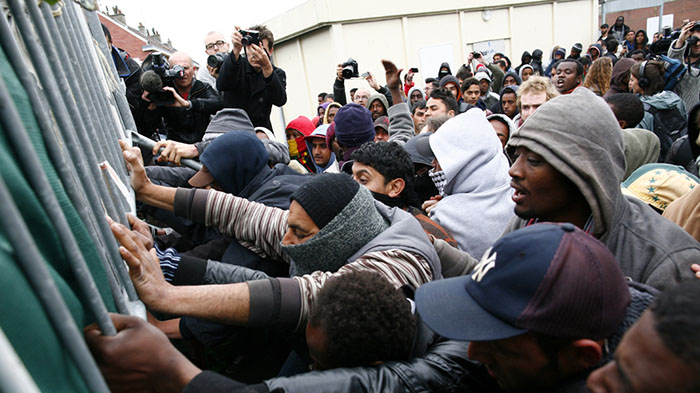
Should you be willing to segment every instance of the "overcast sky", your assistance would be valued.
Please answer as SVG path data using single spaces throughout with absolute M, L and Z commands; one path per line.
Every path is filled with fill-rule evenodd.
M 243 28 L 269 20 L 305 2 L 307 0 L 256 0 L 250 1 L 196 0 L 192 1 L 172 0 L 108 0 L 100 3 L 100 9 L 103 13 L 106 7 L 118 6 L 126 16 L 127 24 L 132 27 L 137 27 L 140 21 L 149 29 L 155 28 L 161 35 L 161 39 L 165 42 L 169 38 L 176 49 L 189 53 L 193 59 L 201 64 L 206 63 L 203 40 L 207 32 L 214 30 L 221 31 L 229 40 L 235 24 Z

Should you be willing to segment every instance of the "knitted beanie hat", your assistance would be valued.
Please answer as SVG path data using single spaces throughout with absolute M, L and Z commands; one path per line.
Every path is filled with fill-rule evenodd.
M 335 127 L 335 137 L 340 145 L 347 147 L 352 147 L 359 146 L 366 142 L 374 140 L 375 134 L 374 123 L 369 110 L 363 106 L 354 103 L 350 103 L 340 108 L 336 114 L 334 119 Z
M 320 229 L 321 229 L 340 213 L 353 198 L 359 189 L 359 184 L 346 174 L 342 173 L 322 173 L 312 178 L 297 189 L 291 196 L 291 200 L 297 201 Z

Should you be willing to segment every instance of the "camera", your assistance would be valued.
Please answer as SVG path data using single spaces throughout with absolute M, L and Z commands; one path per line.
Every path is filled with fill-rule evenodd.
M 474 51 L 473 54 L 473 58 L 476 59 L 480 58 L 482 56 L 481 52 L 477 51 Z
M 241 40 L 242 45 L 247 46 L 251 45 L 252 44 L 256 44 L 256 45 L 260 43 L 259 31 L 253 30 L 239 30 L 239 33 L 243 36 Z
M 143 72 L 140 80 L 140 84 L 142 89 L 149 92 L 149 99 L 158 106 L 168 105 L 174 103 L 174 98 L 173 93 L 162 90 L 163 86 L 174 86 L 174 80 L 184 78 L 184 68 L 179 65 L 171 67 L 161 52 L 153 52 L 144 61 L 142 67 Z
M 228 55 L 227 53 L 216 53 L 216 54 L 208 56 L 207 61 L 207 65 L 218 72 L 221 66 L 224 62 Z
M 344 69 L 342 69 L 342 77 L 345 79 L 355 78 L 359 77 L 358 64 L 354 59 L 350 58 L 340 66 Z
M 696 45 L 700 39 L 695 35 L 693 35 L 687 39 L 688 48 Z

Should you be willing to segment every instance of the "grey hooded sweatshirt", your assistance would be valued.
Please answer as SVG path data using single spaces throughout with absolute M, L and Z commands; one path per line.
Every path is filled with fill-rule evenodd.
M 662 217 L 641 201 L 623 196 L 620 186 L 625 170 L 625 160 L 623 140 L 618 123 L 604 100 L 585 88 L 579 88 L 569 95 L 556 97 L 539 108 L 509 140 L 508 150 L 522 146 L 540 155 L 551 165 L 575 184 L 590 206 L 594 222 L 593 234 L 611 250 L 620 264 L 623 273 L 633 280 L 661 289 L 694 276 L 689 265 L 700 261 L 700 244 L 678 226 Z M 516 217 L 508 225 L 506 232 L 527 226 L 527 220 Z

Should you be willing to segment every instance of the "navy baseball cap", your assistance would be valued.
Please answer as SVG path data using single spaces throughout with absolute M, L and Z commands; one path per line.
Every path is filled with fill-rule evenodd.
M 446 338 L 469 341 L 491 341 L 513 337 L 531 331 L 552 337 L 602 339 L 611 335 L 619 328 L 630 300 L 629 290 L 625 279 L 613 255 L 601 242 L 570 224 L 547 224 L 534 225 L 509 233 L 487 251 L 471 275 L 430 282 L 418 288 L 415 298 L 417 309 L 421 317 L 433 331 Z

